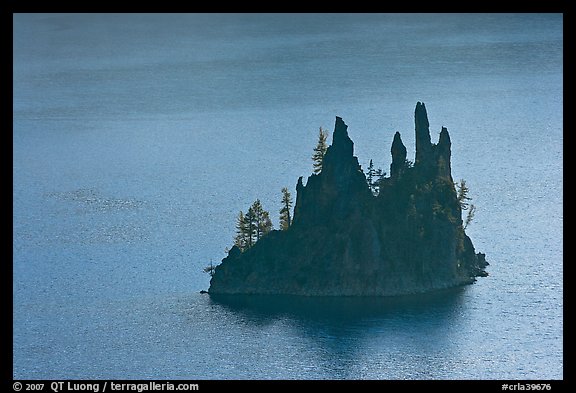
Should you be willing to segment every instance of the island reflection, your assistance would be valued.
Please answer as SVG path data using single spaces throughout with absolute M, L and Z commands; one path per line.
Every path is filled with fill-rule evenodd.
M 389 297 L 314 297 L 283 295 L 210 295 L 210 301 L 236 314 L 243 314 L 251 319 L 275 319 L 281 316 L 302 320 L 319 320 L 346 322 L 365 320 L 386 319 L 397 317 L 415 316 L 424 317 L 433 315 L 434 318 L 449 317 L 463 305 L 461 301 L 466 288 L 459 287 L 450 289 L 436 291 L 431 293 Z

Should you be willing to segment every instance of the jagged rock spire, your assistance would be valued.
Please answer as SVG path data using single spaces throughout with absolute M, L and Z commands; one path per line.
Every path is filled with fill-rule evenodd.
M 425 104 L 420 102 L 417 102 L 415 110 L 415 138 L 416 144 L 415 165 L 427 163 L 430 161 L 432 148 L 431 139 L 429 129 L 429 124 Z
M 354 143 L 349 137 L 347 131 L 348 127 L 341 118 L 337 116 L 335 122 L 332 143 L 327 149 L 326 153 L 323 159 L 323 164 L 322 171 L 323 177 L 332 179 L 335 183 L 340 183 L 343 176 L 345 177 L 347 172 L 355 170 L 358 165 L 356 157 L 353 155 L 354 151 Z
M 390 178 L 397 178 L 400 174 L 405 164 L 407 154 L 407 150 L 405 146 L 402 141 L 400 133 L 396 132 L 394 136 L 393 142 L 391 147 L 392 161 L 390 168 Z
M 451 142 L 449 134 L 447 128 L 443 127 L 442 127 L 439 138 L 438 146 L 447 146 L 449 149 L 451 145 Z
M 347 132 L 347 126 L 340 116 L 336 118 L 332 140 L 332 144 L 328 147 L 323 159 L 322 170 L 319 174 L 310 176 L 304 187 L 301 177 L 298 181 L 296 189 L 297 193 L 294 211 L 293 225 L 311 224 L 320 225 L 325 221 L 325 217 L 337 213 L 342 217 L 346 217 L 359 209 L 359 201 L 371 196 L 366 180 L 357 159 L 353 154 L 354 150 L 354 145 Z
M 353 141 L 349 138 L 347 130 L 348 126 L 344 122 L 341 117 L 336 116 L 335 125 L 333 136 L 333 140 L 332 145 L 328 148 L 335 152 L 331 154 L 337 154 L 343 156 L 353 156 Z
M 435 146 L 436 160 L 437 160 L 438 176 L 451 178 L 451 142 L 449 134 L 447 128 L 442 127 L 437 145 Z

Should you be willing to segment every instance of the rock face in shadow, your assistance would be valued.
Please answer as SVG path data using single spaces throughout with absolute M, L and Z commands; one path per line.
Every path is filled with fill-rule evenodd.
M 394 136 L 391 151 L 390 177 L 383 179 L 378 196 L 373 197 L 354 151 L 354 145 L 347 132 L 347 126 L 340 117 L 336 117 L 332 143 L 325 154 L 321 173 L 309 177 L 306 186 L 299 177 L 292 227 L 285 231 L 273 231 L 261 239 L 251 248 L 243 252 L 234 246 L 215 270 L 209 289 L 209 294 L 282 294 L 316 296 L 388 296 L 423 292 L 469 284 L 475 281 L 475 277 L 488 275 L 484 270 L 487 265 L 484 254 L 476 253 L 472 242 L 464 231 L 460 206 L 450 169 L 451 143 L 447 128 L 442 128 L 437 145 L 431 142 L 426 107 L 418 102 L 415 113 L 416 135 L 416 158 L 413 166 L 406 159 L 406 149 L 398 132 Z

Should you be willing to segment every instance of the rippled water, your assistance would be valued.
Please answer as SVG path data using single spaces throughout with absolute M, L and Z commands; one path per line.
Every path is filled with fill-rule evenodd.
M 553 14 L 394 15 L 362 14 L 295 15 L 201 14 L 80 15 L 18 14 L 14 16 L 13 230 L 14 378 L 301 379 L 563 379 L 563 223 L 562 16 Z M 467 231 L 478 250 L 487 254 L 490 276 L 462 289 L 408 299 L 334 299 L 254 298 L 212 299 L 197 292 L 208 287 L 209 277 L 200 270 L 212 260 L 218 263 L 233 240 L 235 215 L 259 197 L 277 225 L 282 186 L 295 190 L 296 178 L 311 174 L 311 155 L 319 126 L 333 128 L 335 115 L 344 118 L 363 168 L 370 159 L 387 170 L 393 133 L 399 130 L 413 159 L 413 111 L 417 100 L 426 102 L 434 142 L 442 125 L 449 129 L 453 145 L 453 177 L 466 179 L 478 213 Z

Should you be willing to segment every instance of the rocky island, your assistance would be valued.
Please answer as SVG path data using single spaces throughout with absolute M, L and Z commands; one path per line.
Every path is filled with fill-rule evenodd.
M 416 152 L 414 162 L 407 160 L 407 152 L 399 132 L 395 133 L 391 149 L 390 175 L 381 179 L 377 196 L 373 193 L 354 153 L 354 145 L 347 132 L 347 126 L 340 117 L 336 117 L 332 143 L 323 156 L 321 172 L 310 176 L 304 186 L 301 176 L 297 183 L 297 194 L 292 223 L 286 230 L 269 232 L 252 247 L 243 251 L 235 246 L 215 269 L 210 283 L 209 294 L 273 294 L 319 296 L 388 296 L 419 293 L 473 283 L 476 277 L 487 276 L 485 254 L 476 253 L 471 240 L 466 234 L 462 214 L 462 202 L 451 174 L 451 143 L 448 130 L 442 126 L 438 143 L 432 144 L 425 104 L 418 102 L 415 111 Z

